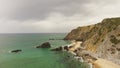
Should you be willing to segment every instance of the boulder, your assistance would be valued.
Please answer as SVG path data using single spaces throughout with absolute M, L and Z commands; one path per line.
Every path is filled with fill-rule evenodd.
M 12 50 L 11 53 L 17 53 L 23 51 L 20 49 L 16 49 L 18 50 Z
M 63 48 L 61 47 L 57 47 L 59 48 L 51 49 L 51 51 L 62 51 Z
M 68 51 L 69 50 L 68 46 L 64 46 L 64 49 Z
M 50 48 L 51 46 L 49 42 L 46 42 L 38 46 L 35 47 L 37 48 Z

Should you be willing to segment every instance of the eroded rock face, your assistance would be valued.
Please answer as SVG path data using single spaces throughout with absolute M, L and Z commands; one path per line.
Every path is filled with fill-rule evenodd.
M 16 49 L 18 50 L 12 50 L 11 53 L 17 53 L 23 51 L 20 49 Z
M 78 40 L 84 42 L 81 44 L 87 48 L 85 49 L 91 50 L 89 51 L 94 51 L 95 52 L 98 46 L 102 44 L 100 43 L 103 43 L 105 39 L 105 38 L 107 35 L 109 33 L 119 28 L 117 28 L 120 24 L 120 18 L 107 18 L 105 19 L 101 22 L 97 24 L 87 26 L 79 27 L 76 29 L 74 29 L 69 33 L 68 34 L 64 39 L 67 40 Z M 120 43 L 119 42 L 119 39 L 118 38 L 114 38 L 117 40 L 118 40 L 118 41 L 114 42 L 116 43 Z M 118 36 L 120 35 L 119 33 Z
M 98 56 L 98 57 L 110 60 L 114 62 L 118 62 L 116 63 L 120 64 L 120 58 L 119 60 L 120 54 L 120 17 L 118 18 L 109 18 L 105 19 L 101 22 L 97 24 L 88 26 L 80 27 L 78 27 L 78 28 L 71 31 L 64 39 L 67 40 L 79 40 L 83 42 L 82 45 L 85 49 L 85 50 L 90 51 L 97 54 Z
M 37 48 L 50 48 L 51 46 L 49 42 L 46 42 L 38 46 L 35 47 Z
M 88 32 L 95 26 L 91 25 L 89 26 L 79 27 L 76 29 L 74 29 L 69 33 L 68 34 L 64 39 L 65 40 L 71 40 L 84 41 L 85 39 L 85 37 L 87 37 Z

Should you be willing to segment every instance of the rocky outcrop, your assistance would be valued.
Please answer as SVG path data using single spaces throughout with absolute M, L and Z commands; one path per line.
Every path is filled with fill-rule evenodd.
M 72 41 L 72 43 L 66 46 L 61 46 L 50 50 L 53 51 L 73 51 L 73 52 L 80 48 L 80 46 L 82 42 L 74 41 Z
M 49 42 L 46 42 L 38 46 L 35 47 L 37 48 L 50 48 L 51 46 Z
M 12 50 L 11 53 L 17 53 L 23 51 L 20 49 L 16 49 L 18 50 Z
M 65 40 L 78 40 L 83 42 L 83 44 L 81 45 L 86 46 L 86 49 L 88 49 L 92 51 L 96 51 L 97 47 L 106 40 L 105 39 L 105 38 L 108 34 L 109 33 L 119 28 L 118 26 L 120 25 L 120 18 L 108 18 L 106 19 L 105 19 L 101 22 L 97 24 L 93 25 L 86 26 L 80 27 L 79 27 L 76 29 L 74 29 L 69 33 L 68 34 L 64 39 Z M 119 43 L 119 41 L 118 41 L 114 43 Z M 118 34 L 120 33 L 118 32 L 117 32 Z
M 62 46 L 58 47 L 50 50 L 53 51 L 68 51 L 69 50 L 69 46 Z
M 68 34 L 64 39 L 65 40 L 76 40 L 83 41 L 87 38 L 84 38 L 88 36 L 87 35 L 89 32 L 94 26 L 92 25 L 89 26 L 79 27 L 76 29 L 74 29 L 69 33 Z
M 53 51 L 63 51 L 63 47 L 61 45 L 60 47 L 52 49 L 50 50 Z
M 110 60 L 117 63 L 120 64 L 120 60 L 119 60 L 120 54 L 120 18 L 107 18 L 105 19 L 101 22 L 97 24 L 93 25 L 86 26 L 80 27 L 79 27 L 76 29 L 74 29 L 69 33 L 68 34 L 64 39 L 65 40 L 78 40 L 83 42 L 81 46 L 85 48 L 85 50 L 90 51 L 97 54 L 99 57 Z M 117 62 L 119 61 L 119 63 Z

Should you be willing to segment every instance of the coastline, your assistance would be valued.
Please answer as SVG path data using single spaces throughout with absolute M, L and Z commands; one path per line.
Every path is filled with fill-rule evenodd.
M 80 41 L 72 41 L 70 45 L 68 45 L 68 49 L 69 47 L 68 52 L 72 53 L 75 57 L 74 58 L 79 60 L 81 62 L 86 62 L 89 66 L 89 68 L 120 68 L 120 65 L 116 64 L 113 62 L 105 59 L 99 58 L 95 55 L 97 54 L 93 54 L 93 53 L 86 50 L 84 50 L 86 49 L 81 46 L 82 42 Z

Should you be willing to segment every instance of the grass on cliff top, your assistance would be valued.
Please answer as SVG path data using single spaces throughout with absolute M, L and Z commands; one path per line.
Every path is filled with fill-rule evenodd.
M 120 25 L 120 17 L 118 18 L 107 18 L 102 21 L 104 23 L 110 23 L 112 25 L 110 26 L 115 25 Z

